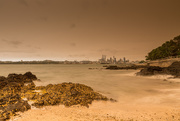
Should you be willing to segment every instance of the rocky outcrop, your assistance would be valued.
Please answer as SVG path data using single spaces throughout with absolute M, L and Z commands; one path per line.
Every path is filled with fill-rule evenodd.
M 37 80 L 37 77 L 30 72 L 28 72 L 22 75 L 23 74 L 16 74 L 12 73 L 14 74 L 9 74 L 7 78 L 3 76 L 0 76 L 0 89 L 1 89 L 8 86 L 9 87 L 17 87 L 18 84 L 20 87 L 24 86 L 25 83 L 31 83 L 35 80 Z
M 51 105 L 56 105 L 61 104 L 66 106 L 67 107 L 74 105 L 79 105 L 89 107 L 89 103 L 90 104 L 95 100 L 102 100 L 107 101 L 107 100 L 111 101 L 115 101 L 117 100 L 110 99 L 96 92 L 90 87 L 83 84 L 74 83 L 70 83 L 54 84 L 55 85 L 50 84 L 46 86 L 40 86 L 36 87 L 36 86 L 33 81 L 33 80 L 37 80 L 37 77 L 30 72 L 28 72 L 24 74 L 10 74 L 6 77 L 0 76 L 0 121 L 3 121 L 9 119 L 11 115 L 12 116 L 16 115 L 16 112 L 23 112 L 28 110 L 32 108 L 30 104 L 29 106 L 28 101 L 33 101 L 35 102 L 31 105 L 38 108 L 39 107 Z
M 6 120 L 10 118 L 10 116 L 16 115 L 16 112 L 20 112 L 19 111 L 23 112 L 29 110 L 27 109 L 31 109 L 31 107 L 27 102 L 27 101 L 22 100 L 21 96 L 18 94 L 12 93 L 10 94 L 1 94 L 0 103 L 0 121 Z
M 37 77 L 30 72 L 26 72 L 26 73 L 22 75 L 23 74 L 9 74 L 7 78 L 8 83 L 9 82 L 14 81 L 12 82 L 25 83 L 29 83 L 33 81 L 33 80 L 37 80 Z
M 129 66 L 121 67 L 114 65 L 109 65 L 111 66 L 107 66 L 106 69 L 113 70 L 125 70 L 132 69 L 137 70 L 135 69 L 145 68 L 147 66 L 139 65 L 135 65 Z
M 75 83 L 61 83 L 63 84 L 59 84 L 53 85 L 52 84 L 45 86 L 47 87 L 36 87 L 36 89 L 43 89 L 45 93 L 41 95 L 36 96 L 37 98 L 36 102 L 32 105 L 38 107 L 45 105 L 51 105 L 62 104 L 68 107 L 74 105 L 78 105 L 79 103 L 82 107 L 83 106 L 89 107 L 89 104 L 91 104 L 93 100 L 108 100 L 108 98 L 96 92 L 94 92 L 92 88 L 82 84 Z M 35 94 L 33 97 L 34 98 Z
M 31 108 L 31 107 L 28 103 L 28 102 L 23 100 L 22 97 L 22 93 L 26 92 L 31 89 L 35 89 L 35 85 L 33 82 L 33 80 L 35 80 L 38 78 L 30 72 L 28 72 L 24 74 L 9 74 L 7 78 L 2 76 L 0 78 L 0 121 L 6 120 L 10 118 L 10 116 L 12 116 L 16 114 L 16 112 L 20 112 L 19 111 L 23 112 Z M 29 84 L 27 85 L 25 87 L 25 84 Z
M 167 72 L 171 73 L 170 74 L 175 76 L 176 77 L 180 77 L 180 61 L 176 61 L 178 62 L 173 62 L 170 66 L 166 68 Z
M 137 73 L 137 75 L 141 75 L 146 76 L 144 75 L 149 76 L 157 74 L 163 74 L 163 68 L 156 66 L 150 66 L 145 68 L 141 70 L 139 70 L 141 71 Z
M 151 66 L 149 66 L 141 70 L 139 70 L 141 71 L 137 73 L 137 75 L 148 76 L 159 74 L 166 74 L 173 75 L 175 77 L 180 77 L 180 63 L 178 60 L 177 62 L 173 62 L 170 66 L 166 67 Z

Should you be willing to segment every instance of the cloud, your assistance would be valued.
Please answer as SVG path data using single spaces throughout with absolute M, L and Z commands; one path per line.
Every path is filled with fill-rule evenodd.
M 29 6 L 26 0 L 18 0 L 20 4 L 24 5 L 28 7 Z
M 22 41 L 13 41 L 5 39 L 2 39 L 2 41 L 8 44 L 12 45 L 17 46 L 22 44 Z

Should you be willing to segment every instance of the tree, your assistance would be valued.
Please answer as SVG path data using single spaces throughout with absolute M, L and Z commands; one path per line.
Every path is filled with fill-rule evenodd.
M 146 60 L 153 60 L 160 59 L 172 56 L 180 56 L 180 35 L 176 37 L 175 36 L 173 40 L 167 41 L 160 46 L 154 49 L 150 52 L 148 54 L 146 57 Z

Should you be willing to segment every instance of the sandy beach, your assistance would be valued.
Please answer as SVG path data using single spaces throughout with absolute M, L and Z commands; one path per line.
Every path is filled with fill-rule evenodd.
M 49 106 L 45 106 L 42 108 L 38 108 L 32 107 L 32 109 L 27 111 L 23 113 L 18 113 L 18 115 L 14 117 L 11 118 L 10 121 L 180 121 L 180 98 L 179 79 L 168 79 L 169 76 L 164 75 L 164 76 L 160 75 L 159 76 L 145 77 L 138 77 L 140 78 L 149 79 L 149 78 L 153 79 L 157 79 L 161 82 L 168 84 L 168 82 L 171 86 L 171 88 L 166 88 L 164 85 L 163 87 L 159 86 L 159 89 L 155 88 L 157 89 L 147 90 L 147 91 L 151 93 L 151 95 L 143 96 L 139 95 L 131 97 L 126 96 L 125 98 L 122 94 L 121 98 L 117 99 L 118 102 L 102 101 L 93 101 L 93 103 L 88 107 L 90 108 L 80 106 L 78 105 L 69 107 L 65 107 L 64 105 Z M 125 75 L 131 77 L 136 75 L 133 73 Z M 166 79 L 166 81 L 163 80 Z M 115 75 L 118 76 L 120 75 Z
M 47 106 L 40 109 L 32 109 L 26 112 L 22 113 L 21 112 L 19 116 L 13 117 L 12 116 L 11 121 L 137 121 L 176 121 L 180 120 L 180 109 L 177 107 L 170 107 L 166 106 L 149 104 L 150 105 L 136 104 L 129 103 L 125 104 L 117 105 L 117 103 L 107 102 L 102 102 L 96 101 L 88 108 L 85 107 L 75 106 L 67 108 L 62 105 L 54 106 Z
M 89 106 L 89 108 L 77 105 L 74 105 L 70 107 L 66 107 L 63 105 L 48 106 L 44 106 L 41 108 L 37 108 L 33 107 L 29 110 L 24 112 L 17 112 L 18 115 L 11 117 L 10 121 L 176 121 L 180 120 L 180 83 L 180 79 L 167 79 L 170 77 L 167 75 L 147 76 L 135 76 L 135 73 L 139 70 L 117 70 L 113 71 L 105 70 L 87 70 L 88 66 L 81 67 L 73 65 L 73 70 L 72 67 L 63 65 L 55 66 L 50 66 L 51 68 L 50 70 L 48 66 L 36 65 L 33 71 L 38 72 L 37 75 L 41 81 L 34 81 L 37 86 L 51 83 L 56 84 L 65 82 L 67 80 L 72 80 L 72 83 L 78 83 L 87 85 L 93 88 L 97 92 L 103 95 L 114 99 L 118 102 L 104 101 L 93 101 Z M 16 69 L 15 67 L 19 67 L 24 73 L 24 70 L 31 66 L 26 67 L 18 65 L 11 69 Z M 44 69 L 36 70 L 40 67 Z M 8 66 L 4 66 L 5 69 Z M 33 104 L 30 101 L 29 104 Z

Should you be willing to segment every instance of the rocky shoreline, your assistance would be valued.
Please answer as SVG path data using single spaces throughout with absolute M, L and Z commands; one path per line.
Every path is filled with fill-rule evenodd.
M 110 99 L 96 92 L 90 87 L 83 84 L 74 83 L 70 83 L 54 84 L 55 85 L 50 84 L 46 86 L 36 86 L 33 81 L 37 81 L 37 77 L 30 72 L 26 72 L 25 74 L 9 74 L 8 77 L 1 76 L 0 79 L 0 121 L 4 121 L 10 119 L 11 116 L 15 116 L 17 111 L 18 112 L 23 112 L 29 110 L 33 106 L 37 107 L 38 108 L 45 106 L 53 105 L 57 105 L 61 104 L 67 106 L 65 107 L 69 107 L 73 105 L 79 105 L 89 107 L 89 103 L 90 105 L 94 100 L 115 101 L 117 100 Z M 32 105 L 29 104 L 28 101 L 33 101 Z
M 116 66 L 107 66 L 106 69 L 113 70 L 130 70 L 128 69 L 133 70 L 131 69 L 135 70 L 140 69 L 140 72 L 137 72 L 136 75 L 141 76 L 145 76 L 160 75 L 171 75 L 175 77 L 173 78 L 180 78 L 180 61 L 175 61 L 177 62 L 173 62 L 170 66 L 166 67 L 152 66 L 145 65 L 139 66 L 141 65 L 136 65 L 121 67 L 114 65 Z
M 131 69 L 135 70 L 145 68 L 148 66 L 141 65 L 137 65 L 127 66 L 121 67 L 114 65 L 109 65 L 111 66 L 106 66 L 106 69 L 113 70 L 127 70 Z
M 167 67 L 151 66 L 147 66 L 146 68 L 140 70 L 140 72 L 136 73 L 136 75 L 145 76 L 159 75 L 159 74 L 163 75 L 167 74 L 165 75 L 171 75 L 175 77 L 173 78 L 180 78 L 180 62 L 178 61 L 174 62 L 169 66 Z

